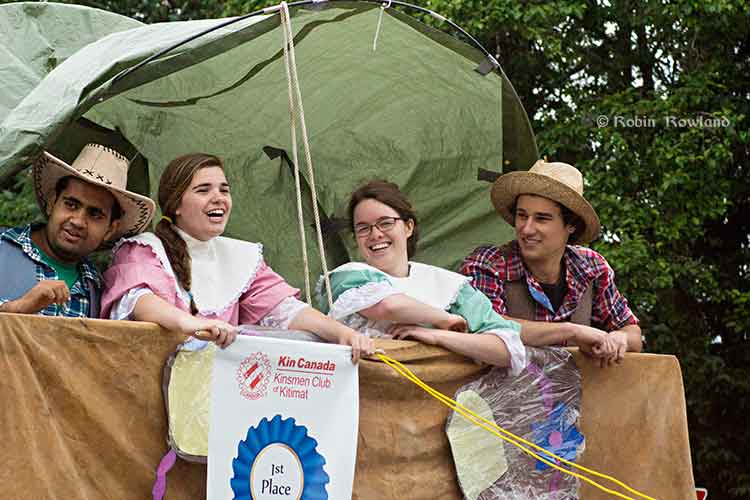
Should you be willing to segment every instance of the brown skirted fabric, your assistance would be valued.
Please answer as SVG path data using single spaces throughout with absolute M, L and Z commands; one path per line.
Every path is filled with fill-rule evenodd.
M 614 477 L 659 500 L 678 500 L 691 498 L 695 495 L 689 446 L 684 391 L 679 361 L 673 356 L 646 354 L 627 354 L 623 364 L 602 370 L 576 349 L 571 349 L 574 361 L 581 371 L 582 380 L 581 431 L 587 440 L 580 464 Z M 360 434 L 354 497 L 362 500 L 379 499 L 445 500 L 461 498 L 455 479 L 455 472 L 444 427 L 448 409 L 382 364 L 365 360 L 360 368 Z M 381 340 L 376 343 L 392 357 L 401 361 L 431 386 L 452 397 L 451 391 L 484 372 L 473 362 L 430 346 Z M 594 500 L 615 498 L 583 482 L 580 491 L 582 500 Z M 600 480 L 600 484 L 612 488 L 612 483 Z M 486 439 L 498 439 L 488 433 Z
M 163 364 L 183 337 L 146 323 L 67 319 L 0 314 L 0 401 L 0 441 L 3 459 L 0 475 L 3 499 L 150 499 L 155 469 L 166 448 L 166 419 L 161 388 Z M 692 498 L 694 490 L 688 444 L 684 396 L 679 365 L 674 356 L 628 355 L 622 365 L 606 370 L 600 370 L 577 352 L 573 353 L 583 377 L 581 424 L 587 442 L 582 463 L 614 476 L 660 500 Z M 365 500 L 460 499 L 444 425 L 448 410 L 380 362 L 364 360 L 360 367 L 360 425 L 354 498 Z M 392 357 L 401 361 L 432 386 L 448 394 L 484 371 L 480 365 L 442 350 L 412 342 L 377 341 Z M 205 466 L 179 460 L 168 476 L 167 499 L 205 499 Z M 580 497 L 585 500 L 611 498 L 583 484 Z
M 0 444 L 4 464 L 0 468 L 1 498 L 8 499 L 142 500 L 149 498 L 157 464 L 166 450 L 166 418 L 161 390 L 162 368 L 167 357 L 183 339 L 182 335 L 161 330 L 154 324 L 119 321 L 65 319 L 22 315 L 0 314 L 0 397 L 3 407 L 0 411 Z M 205 466 L 179 461 L 169 475 L 169 499 L 205 499 Z
M 582 398 L 581 427 L 586 440 L 586 447 L 580 464 L 613 476 L 634 488 L 660 500 L 679 500 L 696 498 L 689 446 L 685 399 L 680 366 L 677 357 L 651 354 L 627 354 L 621 365 L 603 370 L 574 349 L 574 359 L 582 373 Z M 583 483 L 581 487 L 581 500 L 600 500 L 616 498 Z
M 360 367 L 360 425 L 353 499 L 365 500 L 388 499 L 461 499 L 456 479 L 450 448 L 445 431 L 445 422 L 450 410 L 380 361 L 363 360 Z M 378 339 L 375 344 L 386 351 L 387 355 L 403 363 L 428 385 L 451 397 L 458 388 L 486 372 L 487 368 L 447 351 L 418 343 Z

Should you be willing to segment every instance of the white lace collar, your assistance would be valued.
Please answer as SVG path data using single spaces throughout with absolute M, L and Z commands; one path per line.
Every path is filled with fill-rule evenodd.
M 219 315 L 236 302 L 242 294 L 249 288 L 262 261 L 262 245 L 224 237 L 218 237 L 205 241 L 197 240 L 178 228 L 174 227 L 186 243 L 191 259 L 191 294 L 201 316 Z M 185 293 L 177 280 L 161 241 L 154 233 L 143 233 L 125 240 L 121 240 L 120 244 L 130 241 L 151 247 L 169 275 L 175 277 L 178 292 Z
M 455 301 L 462 286 L 471 280 L 470 278 L 435 266 L 414 262 L 409 262 L 409 276 L 401 278 L 393 276 L 367 264 L 358 262 L 352 262 L 339 267 L 331 272 L 358 270 L 371 270 L 386 275 L 395 289 L 419 301 L 440 309 L 447 309 Z

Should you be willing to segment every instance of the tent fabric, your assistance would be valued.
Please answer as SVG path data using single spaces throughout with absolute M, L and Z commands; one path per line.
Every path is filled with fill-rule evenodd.
M 49 72 L 85 46 L 109 34 L 143 26 L 143 24 L 133 19 L 106 11 L 79 6 L 41 2 L 23 2 L 0 5 L 0 31 L 3 41 L 0 47 L 0 79 L 3 83 L 3 90 L 0 94 L 0 118 L 7 116 L 44 78 Z
M 292 10 L 299 76 L 314 165 L 321 213 L 329 217 L 343 217 L 348 193 L 362 181 L 381 177 L 399 183 L 416 207 L 422 227 L 419 260 L 452 269 L 477 245 L 509 239 L 511 230 L 495 213 L 489 200 L 489 184 L 476 180 L 479 168 L 501 172 L 506 165 L 527 169 L 538 153 L 526 113 L 501 69 L 482 76 L 476 69 L 487 57 L 476 48 L 388 8 L 384 14 L 376 51 L 371 48 L 380 12 L 379 5 L 365 2 L 327 2 L 312 9 L 301 7 Z M 111 33 L 81 48 L 56 67 L 0 120 L 0 176 L 30 162 L 43 148 L 62 149 L 61 144 L 82 144 L 96 127 L 118 135 L 148 162 L 148 179 L 138 181 L 153 194 L 166 163 L 178 155 L 200 150 L 224 157 L 235 197 L 234 212 L 228 228 L 228 235 L 264 243 L 268 262 L 294 285 L 303 283 L 299 237 L 296 232 L 296 203 L 293 176 L 281 159 L 270 160 L 262 151 L 268 145 L 290 151 L 289 113 L 278 14 L 248 17 L 197 38 L 132 71 L 127 71 L 161 50 L 230 20 L 210 20 L 154 24 Z M 329 268 L 347 262 L 357 255 L 353 239 L 347 234 L 328 238 Z M 308 240 L 313 279 L 317 279 L 319 255 L 311 230 Z M 307 195 L 303 205 L 308 225 L 312 220 L 312 208 Z M 303 189 L 308 196 L 311 182 L 303 168 Z M 18 37 L 12 29 L 6 36 Z
M 153 54 L 212 27 L 222 24 L 225 20 L 206 20 L 148 25 L 97 9 L 43 3 L 41 8 L 23 3 L 0 5 L 0 18 L 7 17 L 18 21 L 1 25 L 3 39 L 23 40 L 26 30 L 38 29 L 40 23 L 35 19 L 48 12 L 48 5 L 52 5 L 54 22 L 45 23 L 48 34 L 44 40 L 32 41 L 35 47 L 43 47 L 53 39 L 79 49 L 61 62 L 51 57 L 44 63 L 48 73 L 30 89 L 27 82 L 0 93 L 17 97 L 2 97 L 2 101 L 16 104 L 0 116 L 0 173 L 31 163 L 44 148 L 63 151 L 62 160 L 71 161 L 77 153 L 57 145 L 70 140 L 70 133 L 86 133 L 86 130 L 67 130 L 93 105 L 106 99 L 112 79 L 122 71 L 144 60 Z M 237 30 L 263 20 L 263 15 L 248 21 L 236 23 L 233 29 L 218 30 L 201 38 L 199 43 L 188 44 L 172 52 L 150 71 L 150 77 L 156 78 L 177 68 L 197 62 L 239 42 L 230 36 Z M 1 65 L 10 67 L 12 71 L 41 71 L 33 58 L 24 57 L 28 51 L 16 53 L 17 58 Z M 90 32 L 86 39 L 74 41 L 77 35 L 68 33 L 70 26 L 84 26 L 91 20 L 97 29 L 87 28 Z M 134 79 L 120 82 L 120 90 L 139 83 L 141 74 Z M 78 138 L 73 138 L 73 142 L 86 142 Z
M 156 467 L 166 448 L 167 425 L 161 386 L 163 363 L 184 337 L 147 323 L 72 319 L 0 314 L 0 397 L 4 403 L 0 421 L 0 440 L 4 447 L 4 465 L 0 470 L 4 498 L 143 499 L 149 495 Z M 681 373 L 676 357 L 629 353 L 622 365 L 602 371 L 574 350 L 573 356 L 582 373 L 581 431 L 586 438 L 586 449 L 580 463 L 611 475 L 658 499 L 689 498 L 694 494 Z M 448 410 L 379 361 L 363 360 L 360 369 L 360 429 L 354 499 L 460 499 L 444 427 Z M 446 395 L 484 371 L 480 365 L 443 350 L 414 342 L 379 340 L 377 345 Z M 192 499 L 205 497 L 205 466 L 180 460 L 168 476 L 167 499 Z M 592 487 L 582 483 L 581 500 L 610 498 Z
M 0 47 L 0 79 L 3 83 L 0 93 L 0 135 L 8 141 L 0 149 L 0 159 L 17 147 L 23 148 L 25 132 L 5 123 L 16 107 L 32 116 L 57 109 L 55 101 L 26 105 L 24 101 L 42 82 L 49 73 L 87 45 L 116 32 L 121 32 L 144 26 L 142 22 L 102 10 L 75 5 L 41 2 L 20 2 L 0 5 L 0 39 L 4 40 Z M 32 134 L 40 134 L 37 139 L 46 141 L 45 147 L 58 157 L 71 163 L 86 142 L 98 142 L 115 148 L 131 159 L 135 151 L 116 133 L 80 118 L 67 124 L 64 140 L 53 141 L 52 131 L 44 128 L 33 130 Z M 147 182 L 134 179 L 130 187 L 148 195 Z M 18 167 L 24 167 L 38 151 L 34 148 L 34 154 L 20 158 Z M 130 172 L 142 176 L 147 173 L 139 161 L 136 169 L 132 167 Z M 14 166 L 0 161 L 0 174 Z

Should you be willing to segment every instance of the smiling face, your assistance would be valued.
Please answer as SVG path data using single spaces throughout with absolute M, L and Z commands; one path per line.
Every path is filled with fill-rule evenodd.
M 34 240 L 49 256 L 63 263 L 74 264 L 91 253 L 115 233 L 120 220 L 112 220 L 112 212 L 115 201 L 114 196 L 107 190 L 76 178 L 70 178 L 66 186 L 55 198 L 50 210 L 47 223 L 43 231 Z
M 231 213 L 232 203 L 229 184 L 222 168 L 218 166 L 210 166 L 198 169 L 183 195 L 175 212 L 175 225 L 194 238 L 202 241 L 206 241 L 223 233 Z
M 385 218 L 394 218 L 399 219 L 399 213 L 388 205 L 374 199 L 365 199 L 356 205 L 353 214 L 353 227 L 363 224 L 372 225 L 369 234 L 359 235 L 354 233 L 361 257 L 370 265 L 390 275 L 397 277 L 404 277 L 408 275 L 408 260 L 407 241 L 412 235 L 414 227 L 414 220 L 396 220 L 392 228 L 387 231 L 383 231 L 373 225 Z
M 515 231 L 524 261 L 544 263 L 561 260 L 569 237 L 575 230 L 574 226 L 565 224 L 560 207 L 553 201 L 546 198 L 534 195 L 520 195 L 516 200 L 515 221 Z

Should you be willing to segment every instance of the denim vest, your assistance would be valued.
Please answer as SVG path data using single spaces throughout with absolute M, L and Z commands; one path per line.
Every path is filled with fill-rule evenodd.
M 25 254 L 19 246 L 5 239 L 0 239 L 0 297 L 9 300 L 14 300 L 21 297 L 37 284 L 36 271 L 37 264 Z M 89 295 L 89 317 L 98 318 L 100 310 L 100 292 L 95 283 L 87 279 L 86 283 Z

